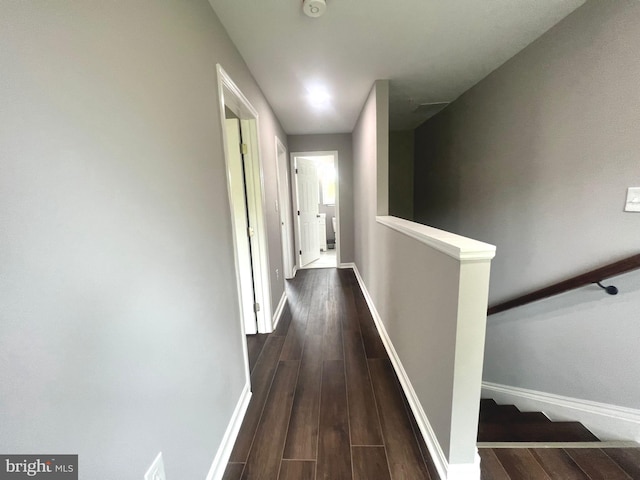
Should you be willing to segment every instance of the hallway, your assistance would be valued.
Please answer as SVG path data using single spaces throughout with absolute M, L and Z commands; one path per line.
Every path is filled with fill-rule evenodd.
M 438 479 L 437 473 L 400 389 L 399 384 L 352 270 L 317 269 L 300 271 L 287 285 L 288 304 L 275 333 L 248 337 L 253 395 L 223 480 L 257 479 L 304 480 L 405 480 Z
M 268 335 L 247 336 L 253 395 L 223 479 L 230 480 L 440 480 L 438 474 L 406 401 L 353 272 L 347 269 L 310 269 L 298 271 L 296 277 L 287 283 L 288 303 L 275 332 Z M 516 448 L 480 448 L 482 480 L 520 480 L 526 478 L 545 480 L 574 478 L 587 480 L 604 479 L 628 480 L 640 477 L 638 448 L 591 448 L 582 449 Z

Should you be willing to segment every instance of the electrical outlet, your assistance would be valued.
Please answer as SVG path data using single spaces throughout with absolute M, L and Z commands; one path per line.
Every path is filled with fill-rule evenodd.
M 155 459 L 145 474 L 144 480 L 166 480 L 166 478 L 162 456 L 162 452 L 160 452 Z

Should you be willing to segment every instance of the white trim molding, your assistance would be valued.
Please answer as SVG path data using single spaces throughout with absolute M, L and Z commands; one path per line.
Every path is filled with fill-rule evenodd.
M 375 218 L 377 222 L 402 233 L 419 241 L 462 262 L 490 260 L 495 257 L 496 247 L 492 245 L 465 237 L 456 234 L 392 216 L 379 216 Z
M 335 250 L 336 252 L 336 264 L 340 265 L 341 254 L 340 235 L 340 198 L 339 155 L 337 150 L 329 150 L 325 151 L 298 151 L 290 152 L 290 170 L 292 195 L 294 200 L 297 196 L 297 191 L 296 168 L 295 166 L 296 158 L 308 158 L 332 156 L 336 173 L 335 188 L 335 200 L 336 236 Z M 293 223 L 294 237 L 294 251 L 295 255 L 294 276 L 296 269 L 302 269 L 301 262 L 301 255 L 299 255 L 301 239 L 300 238 L 300 226 L 294 208 L 296 208 L 297 201 L 293 201 L 291 208 L 291 213 L 294 219 Z
M 215 457 L 205 480 L 222 480 L 228 462 L 234 445 L 238 435 L 241 425 L 246 413 L 251 397 L 250 383 L 246 382 L 228 425 Z
M 341 264 L 339 268 L 352 268 L 354 272 L 381 338 L 407 399 L 409 404 L 441 479 L 446 480 L 461 480 L 480 479 L 480 457 L 476 452 L 474 464 L 461 464 L 449 465 L 444 452 L 426 415 L 403 365 L 393 345 L 371 296 L 358 269 L 355 264 Z
M 294 275 L 293 267 L 295 262 L 294 247 L 291 242 L 291 238 L 293 234 L 291 218 L 292 209 L 291 204 L 291 185 L 289 172 L 287 148 L 276 134 L 275 139 L 275 159 L 276 175 L 277 197 L 277 208 L 280 221 L 281 245 L 283 257 L 283 275 L 285 279 L 291 279 Z
M 244 157 L 245 166 L 246 206 L 249 223 L 254 226 L 255 235 L 250 237 L 252 270 L 255 301 L 261 307 L 255 314 L 257 322 L 257 332 L 264 333 L 271 333 L 272 315 L 270 272 L 263 168 L 260 154 L 259 117 L 257 111 L 221 66 L 217 64 L 219 111 L 221 121 L 224 157 L 227 174 L 227 188 L 230 207 L 230 218 L 234 227 L 233 240 L 240 311 L 243 312 L 240 276 L 246 277 L 247 273 L 239 267 L 238 239 L 235 227 L 234 198 L 231 188 L 232 173 L 230 168 L 229 147 L 225 128 L 225 106 L 233 111 L 239 118 L 243 141 L 249 147 Z M 253 332 L 255 328 L 249 327 L 247 322 L 246 331 Z
M 483 397 L 491 398 L 502 404 L 512 404 L 525 411 L 542 411 L 553 421 L 579 421 L 600 439 L 605 441 L 616 440 L 640 442 L 640 410 L 617 406 L 527 389 L 488 382 L 483 382 L 482 387 Z
M 282 293 L 282 295 L 280 300 L 275 310 L 273 317 L 272 326 L 272 330 L 275 330 L 281 318 L 287 300 L 286 291 Z
M 462 480 L 481 479 L 481 473 L 480 464 L 481 460 L 479 454 L 476 452 L 474 464 L 451 464 L 447 466 L 447 473 L 445 478 L 448 480 Z

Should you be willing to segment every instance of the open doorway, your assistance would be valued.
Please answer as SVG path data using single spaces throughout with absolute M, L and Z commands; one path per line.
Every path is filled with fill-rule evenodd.
M 257 112 L 223 69 L 218 65 L 218 85 L 220 100 L 220 112 L 223 129 L 223 139 L 227 172 L 227 180 L 235 257 L 237 283 L 243 334 L 270 333 L 273 329 L 265 212 L 263 203 L 262 174 L 258 143 L 258 116 Z
M 293 242 L 293 232 L 291 224 L 291 204 L 290 195 L 291 189 L 289 175 L 287 151 L 281 140 L 277 136 L 275 137 L 277 182 L 278 198 L 278 203 L 277 207 L 279 216 L 283 260 L 284 278 L 289 279 L 293 278 L 295 273 L 294 268 L 295 264 Z
M 254 306 L 257 302 L 256 295 L 254 272 L 254 257 L 252 250 L 251 240 L 253 228 L 250 224 L 250 217 L 247 196 L 248 198 L 245 160 L 242 148 L 243 143 L 240 119 L 229 107 L 225 106 L 225 121 L 224 128 L 226 143 L 226 152 L 228 172 L 228 183 L 231 200 L 232 221 L 235 240 L 236 257 L 240 288 L 239 292 L 244 329 L 246 334 L 254 334 L 258 333 L 257 312 Z
M 296 265 L 296 269 L 315 268 L 336 268 L 340 261 L 339 222 L 338 154 L 336 150 L 325 152 L 297 152 L 291 154 L 293 186 L 293 207 Z

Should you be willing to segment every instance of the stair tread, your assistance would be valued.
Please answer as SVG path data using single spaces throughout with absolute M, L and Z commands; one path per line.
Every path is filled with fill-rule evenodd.
M 519 423 L 536 423 L 536 422 L 545 424 L 546 423 L 552 423 L 552 421 L 545 415 L 541 412 L 521 412 L 519 416 L 513 419 Z
M 542 422 L 514 423 L 508 424 L 500 423 L 482 422 L 479 426 L 478 441 L 484 442 L 595 442 L 600 440 L 579 422 Z
M 498 405 L 489 409 L 481 409 L 480 412 L 479 417 L 481 420 L 485 420 L 501 418 L 502 419 L 509 419 L 515 417 L 521 413 L 519 409 L 513 405 Z
M 533 422 L 548 423 L 552 421 L 541 412 L 522 412 L 518 410 L 516 411 L 509 409 L 507 410 L 495 410 L 488 412 L 480 412 L 479 418 L 480 422 L 503 423 L 526 423 Z
M 480 411 L 485 410 L 497 407 L 498 405 L 496 401 L 492 399 L 481 399 L 480 402 Z

